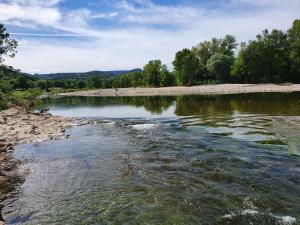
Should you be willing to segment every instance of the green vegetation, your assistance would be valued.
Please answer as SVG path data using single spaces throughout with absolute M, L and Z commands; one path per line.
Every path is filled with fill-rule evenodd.
M 223 38 L 214 38 L 209 41 L 205 41 L 190 49 L 186 48 L 176 53 L 173 63 L 174 68 L 174 72 L 169 72 L 166 66 L 163 66 L 160 60 L 152 60 L 145 66 L 143 72 L 112 77 L 112 87 L 134 87 L 138 86 L 153 87 L 160 87 L 178 85 L 188 86 L 192 85 L 218 83 L 280 83 L 289 82 L 296 83 L 300 83 L 300 20 L 296 19 L 293 23 L 292 27 L 287 31 L 275 30 L 270 31 L 266 30 L 256 36 L 256 40 L 251 40 L 247 43 L 238 44 L 234 36 L 227 35 Z M 234 54 L 238 48 L 237 55 Z
M 247 43 L 238 44 L 234 36 L 227 35 L 223 38 L 214 38 L 209 41 L 202 42 L 190 49 L 186 48 L 176 53 L 173 63 L 174 71 L 169 71 L 167 67 L 159 60 L 152 60 L 144 66 L 143 70 L 136 69 L 131 71 L 93 71 L 85 73 L 64 73 L 40 75 L 34 75 L 26 74 L 2 64 L 4 60 L 4 56 L 10 57 L 14 57 L 16 52 L 17 42 L 9 36 L 3 25 L 0 24 L 0 109 L 6 108 L 11 104 L 24 104 L 30 102 L 43 92 L 55 93 L 83 89 L 141 87 L 162 87 L 180 85 L 190 86 L 193 85 L 217 83 L 257 83 L 270 82 L 275 83 L 292 82 L 296 83 L 300 82 L 300 20 L 296 19 L 293 23 L 292 27 L 287 31 L 275 30 L 270 31 L 266 30 L 256 36 L 256 40 L 251 40 Z
M 36 84 L 37 80 L 30 75 L 22 73 L 13 69 L 10 67 L 0 66 L 0 110 L 8 107 L 12 104 L 27 107 L 25 108 L 30 108 L 30 104 L 32 107 L 37 97 L 43 93 L 40 89 L 36 88 Z

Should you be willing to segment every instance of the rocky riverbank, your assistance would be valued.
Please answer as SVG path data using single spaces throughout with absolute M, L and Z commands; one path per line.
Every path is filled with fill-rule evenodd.
M 18 144 L 30 142 L 37 142 L 51 139 L 68 138 L 64 131 L 66 127 L 74 125 L 74 119 L 58 116 L 53 116 L 47 113 L 40 113 L 28 112 L 22 108 L 16 107 L 6 110 L 0 112 L 0 201 L 1 199 L 1 195 L 8 190 L 11 183 L 17 179 L 18 175 L 15 170 L 19 162 L 12 157 L 14 146 Z M 0 213 L 0 225 L 4 224 L 3 219 Z M 0 206 L 0 210 L 1 212 L 1 204 Z

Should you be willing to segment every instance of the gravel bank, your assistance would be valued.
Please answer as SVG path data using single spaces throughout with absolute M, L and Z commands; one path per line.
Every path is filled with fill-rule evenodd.
M 190 95 L 223 94 L 229 94 L 248 93 L 271 92 L 291 92 L 300 91 L 300 84 L 274 85 L 276 84 L 219 84 L 217 85 L 206 85 L 187 87 L 173 87 L 151 88 L 131 88 L 109 89 L 103 89 L 87 91 L 83 91 L 64 93 L 59 94 L 62 96 L 154 96 L 167 95 L 171 96 L 180 95 Z

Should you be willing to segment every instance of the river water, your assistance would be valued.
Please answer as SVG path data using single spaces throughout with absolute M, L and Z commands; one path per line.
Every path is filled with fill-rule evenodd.
M 25 174 L 25 180 L 9 193 L 4 201 L 3 215 L 8 224 L 28 224 L 32 225 L 61 224 L 141 224 L 234 225 L 290 225 L 300 224 L 300 92 L 290 94 L 262 94 L 203 96 L 159 97 L 119 97 L 113 98 L 79 97 L 69 97 L 46 99 L 42 104 L 50 107 L 50 112 L 56 115 L 72 116 L 91 120 L 92 124 L 68 129 L 69 139 L 42 142 L 35 144 L 20 145 L 16 148 L 15 157 L 24 161 L 19 170 Z

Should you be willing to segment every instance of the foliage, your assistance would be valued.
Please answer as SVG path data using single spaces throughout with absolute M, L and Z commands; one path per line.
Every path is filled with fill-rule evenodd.
M 18 101 L 27 100 L 33 100 L 35 99 L 42 94 L 42 91 L 40 89 L 32 88 L 31 89 L 23 90 L 14 90 L 11 95 L 16 102 Z
M 224 38 L 214 38 L 210 41 L 205 41 L 200 43 L 195 47 L 192 49 L 196 54 L 199 58 L 203 65 L 206 65 L 210 57 L 217 53 L 220 53 L 225 55 L 232 56 L 234 55 L 234 50 L 238 45 L 234 36 L 230 35 L 226 35 Z
M 152 60 L 147 64 L 145 65 L 143 71 L 145 79 L 147 85 L 153 87 L 159 87 L 160 85 L 160 76 L 162 69 L 162 65 L 160 60 Z
M 6 32 L 6 28 L 1 24 L 0 25 L 0 63 L 4 60 L 3 56 L 5 56 L 14 57 L 16 52 L 16 48 L 18 44 L 16 40 L 10 38 L 10 37 L 9 33 Z
M 292 28 L 288 30 L 288 40 L 290 44 L 290 48 L 289 57 L 291 61 L 291 71 L 292 77 L 291 75 L 291 80 L 293 80 L 296 82 L 300 82 L 300 20 L 298 19 L 294 21 L 293 24 Z
M 124 75 L 113 77 L 106 83 L 109 85 L 106 87 L 109 87 L 110 83 L 109 81 L 112 81 L 112 86 L 110 86 L 114 88 L 139 87 L 159 87 L 174 86 L 175 84 L 175 79 L 174 74 L 170 73 L 168 70 L 166 65 L 162 65 L 161 61 L 159 60 L 152 60 L 147 64 L 144 67 L 144 68 L 143 72 L 137 72 L 129 73 Z
M 8 95 L 6 94 L 1 91 L 0 92 L 0 110 L 5 109 L 9 106 L 9 102 Z
M 0 66 L 0 110 L 4 109 L 12 105 L 18 105 L 27 106 L 29 102 L 33 103 L 42 92 L 42 90 L 33 87 L 36 85 L 36 79 L 31 76 L 19 72 L 19 71 L 15 70 L 10 67 Z
M 232 66 L 234 62 L 234 58 L 233 56 L 229 56 L 221 53 L 217 53 L 212 56 L 211 56 L 207 62 L 207 69 L 210 76 L 213 80 L 217 80 L 223 83 L 229 82 L 231 81 L 231 77 L 230 72 Z
M 205 71 L 204 65 L 200 62 L 197 56 L 194 51 L 187 49 L 183 49 L 183 50 L 176 53 L 175 59 L 173 62 L 176 77 L 178 85 L 187 85 L 189 86 L 198 83 L 204 75 Z
M 167 87 L 174 86 L 176 85 L 176 81 L 175 78 L 174 73 L 169 72 L 166 66 L 167 65 L 163 65 L 162 67 L 161 74 L 160 86 L 163 87 Z
M 249 44 L 243 44 L 241 48 L 237 58 L 232 69 L 232 75 L 240 82 L 249 82 L 253 83 L 268 82 L 278 82 L 293 81 L 291 74 L 290 47 L 288 39 L 288 36 L 285 32 L 277 30 L 273 30 L 272 32 L 265 30 L 261 34 L 257 35 L 256 40 L 247 42 Z

